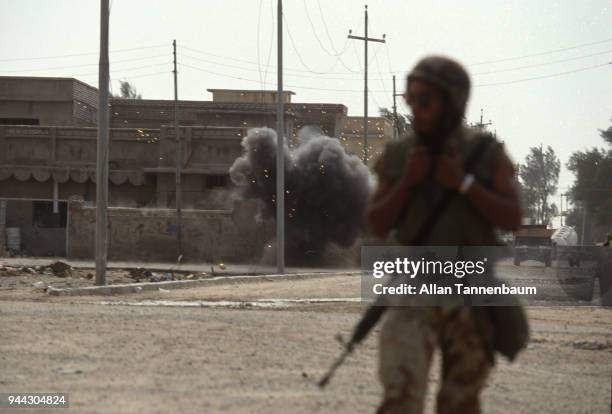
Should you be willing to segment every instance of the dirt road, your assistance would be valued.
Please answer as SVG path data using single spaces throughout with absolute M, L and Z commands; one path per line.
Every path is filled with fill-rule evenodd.
M 352 302 L 312 303 L 284 301 L 258 303 L 262 299 L 354 298 L 359 296 L 359 277 L 339 276 L 275 282 L 257 279 L 249 282 L 166 292 L 145 292 L 125 296 L 68 298 L 49 297 L 32 289 L 0 292 L 0 318 L 3 327 L 0 342 L 0 392 L 69 392 L 72 413 L 325 413 L 372 413 L 380 399 L 380 388 L 376 379 L 377 336 L 372 334 L 342 368 L 327 390 L 321 391 L 314 384 L 341 349 L 332 337 L 338 332 L 349 333 L 361 310 L 360 304 Z M 610 413 L 612 358 L 612 310 L 598 307 L 572 307 L 554 308 L 534 307 L 529 309 L 533 332 L 530 346 L 512 366 L 500 360 L 483 396 L 485 413 Z M 437 359 L 432 370 L 427 412 L 431 413 L 439 366 Z M 205 301 L 220 301 L 227 301 L 210 308 Z

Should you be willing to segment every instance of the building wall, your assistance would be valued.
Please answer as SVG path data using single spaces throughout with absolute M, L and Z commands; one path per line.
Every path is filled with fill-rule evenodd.
M 183 260 L 194 262 L 214 262 L 218 261 L 243 262 L 259 257 L 272 236 L 275 227 L 269 223 L 256 223 L 253 218 L 252 206 L 238 205 L 232 210 L 182 210 L 182 230 Z M 108 258 L 112 260 L 177 261 L 176 238 L 176 211 L 171 209 L 153 209 L 109 208 L 109 245 Z M 82 201 L 74 199 L 69 202 L 68 213 L 68 258 L 79 259 L 90 259 L 94 258 L 95 216 L 95 208 L 85 206 Z
M 31 244 L 33 236 L 32 232 L 33 224 L 33 207 L 31 201 L 23 200 L 7 200 L 6 221 L 6 227 L 16 227 L 20 228 L 21 245 L 22 251 L 29 252 L 31 249 Z
M 0 198 L 16 198 L 40 200 L 52 199 L 54 182 L 58 182 L 59 198 L 65 200 L 72 195 L 78 195 L 90 202 L 95 200 L 97 130 L 93 128 L 55 127 L 0 126 Z M 124 128 L 111 130 L 110 151 L 109 193 L 111 205 L 136 207 L 141 206 L 171 207 L 175 198 L 176 142 L 172 126 L 159 129 Z M 227 177 L 230 166 L 242 151 L 240 143 L 245 132 L 243 128 L 181 127 L 180 137 L 182 142 L 181 167 L 183 174 L 184 208 L 211 208 L 216 206 L 205 204 L 211 197 L 215 182 L 222 181 L 227 185 L 230 181 L 219 176 Z
M 276 130 L 276 104 L 268 103 L 201 101 L 179 101 L 179 124 L 187 126 L 209 126 L 245 128 L 262 127 L 269 127 Z M 160 128 L 165 125 L 172 125 L 174 121 L 174 102 L 169 100 L 151 100 L 113 99 L 111 103 L 111 128 Z M 305 126 L 315 126 L 328 136 L 339 137 L 347 110 L 346 106 L 339 104 L 299 103 L 290 103 L 285 106 L 285 129 L 292 145 L 297 145 L 296 137 L 299 130 Z
M 262 103 L 276 103 L 277 99 L 277 92 L 269 90 L 239 90 L 217 89 L 208 89 L 208 91 L 212 93 L 214 102 L 239 102 Z M 290 91 L 283 91 L 283 103 L 291 103 L 291 96 L 295 94 Z
M 2 100 L 0 103 L 0 122 L 4 119 L 27 119 L 36 120 L 35 124 L 42 125 L 54 125 L 63 126 L 72 125 L 73 119 L 73 108 L 71 102 L 35 102 Z
M 40 125 L 69 126 L 67 125 L 93 126 L 97 125 L 97 118 L 98 94 L 97 89 L 78 80 L 69 78 L 22 77 L 0 77 L 0 122 L 4 119 L 34 119 Z
M 379 117 L 372 117 L 368 119 L 368 166 L 373 167 L 376 161 L 382 154 L 386 143 L 393 138 L 393 125 L 391 121 L 385 118 Z M 343 124 L 340 135 L 340 140 L 350 154 L 354 154 L 363 159 L 364 155 L 364 138 L 363 117 L 346 117 Z

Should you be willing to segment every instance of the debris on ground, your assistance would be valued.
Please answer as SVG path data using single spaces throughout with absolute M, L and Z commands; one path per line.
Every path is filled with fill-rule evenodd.
M 152 276 L 152 272 L 146 269 L 141 267 L 136 267 L 138 268 L 129 269 L 128 273 L 129 273 L 130 277 L 137 281 L 137 282 L 143 279 L 146 279 L 151 277 Z
M 590 341 L 575 341 L 571 344 L 574 348 L 584 350 L 601 350 L 612 349 L 612 343 L 608 342 Z
M 33 283 L 34 288 L 42 290 L 46 290 L 48 286 L 45 282 L 41 281 L 36 281 L 38 282 Z
M 5 262 L 0 261 L 0 290 L 7 289 L 15 289 L 20 287 L 35 288 L 35 290 L 45 290 L 50 286 L 58 288 L 91 286 L 95 278 L 95 273 L 92 268 L 83 268 L 73 267 L 65 261 L 57 260 L 47 264 L 38 265 L 30 264 L 14 264 L 10 265 Z M 173 269 L 158 269 L 157 271 L 143 267 L 136 267 L 132 268 L 107 268 L 107 285 L 142 283 L 145 284 L 153 282 L 189 280 L 193 281 L 211 277 L 214 273 L 198 271 L 181 271 Z
M 61 261 L 56 261 L 49 265 L 48 268 L 52 270 L 53 274 L 54 274 L 59 277 L 66 277 L 71 276 L 72 267 L 66 263 Z

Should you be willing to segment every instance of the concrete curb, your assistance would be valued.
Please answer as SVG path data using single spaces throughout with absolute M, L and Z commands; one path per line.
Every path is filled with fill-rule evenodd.
M 73 288 L 56 288 L 49 286 L 46 291 L 48 295 L 57 296 L 107 295 L 137 293 L 144 291 L 156 291 L 160 289 L 177 289 L 231 283 L 257 281 L 269 281 L 299 279 L 336 276 L 340 275 L 351 276 L 356 276 L 362 273 L 358 271 L 350 272 L 342 271 L 344 272 L 280 274 L 273 274 L 254 276 L 221 276 L 203 279 L 193 280 L 165 281 L 158 282 L 140 283 L 122 284 L 103 286 L 93 286 Z

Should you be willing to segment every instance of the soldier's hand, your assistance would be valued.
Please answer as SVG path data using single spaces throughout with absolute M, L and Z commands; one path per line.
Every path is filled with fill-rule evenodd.
M 450 155 L 442 155 L 437 157 L 436 162 L 435 181 L 444 187 L 457 190 L 460 187 L 465 174 L 463 170 L 462 161 L 458 154 L 456 153 Z
M 425 147 L 417 147 L 407 158 L 404 166 L 403 177 L 410 186 L 420 183 L 426 176 L 430 168 L 432 161 L 431 157 Z

